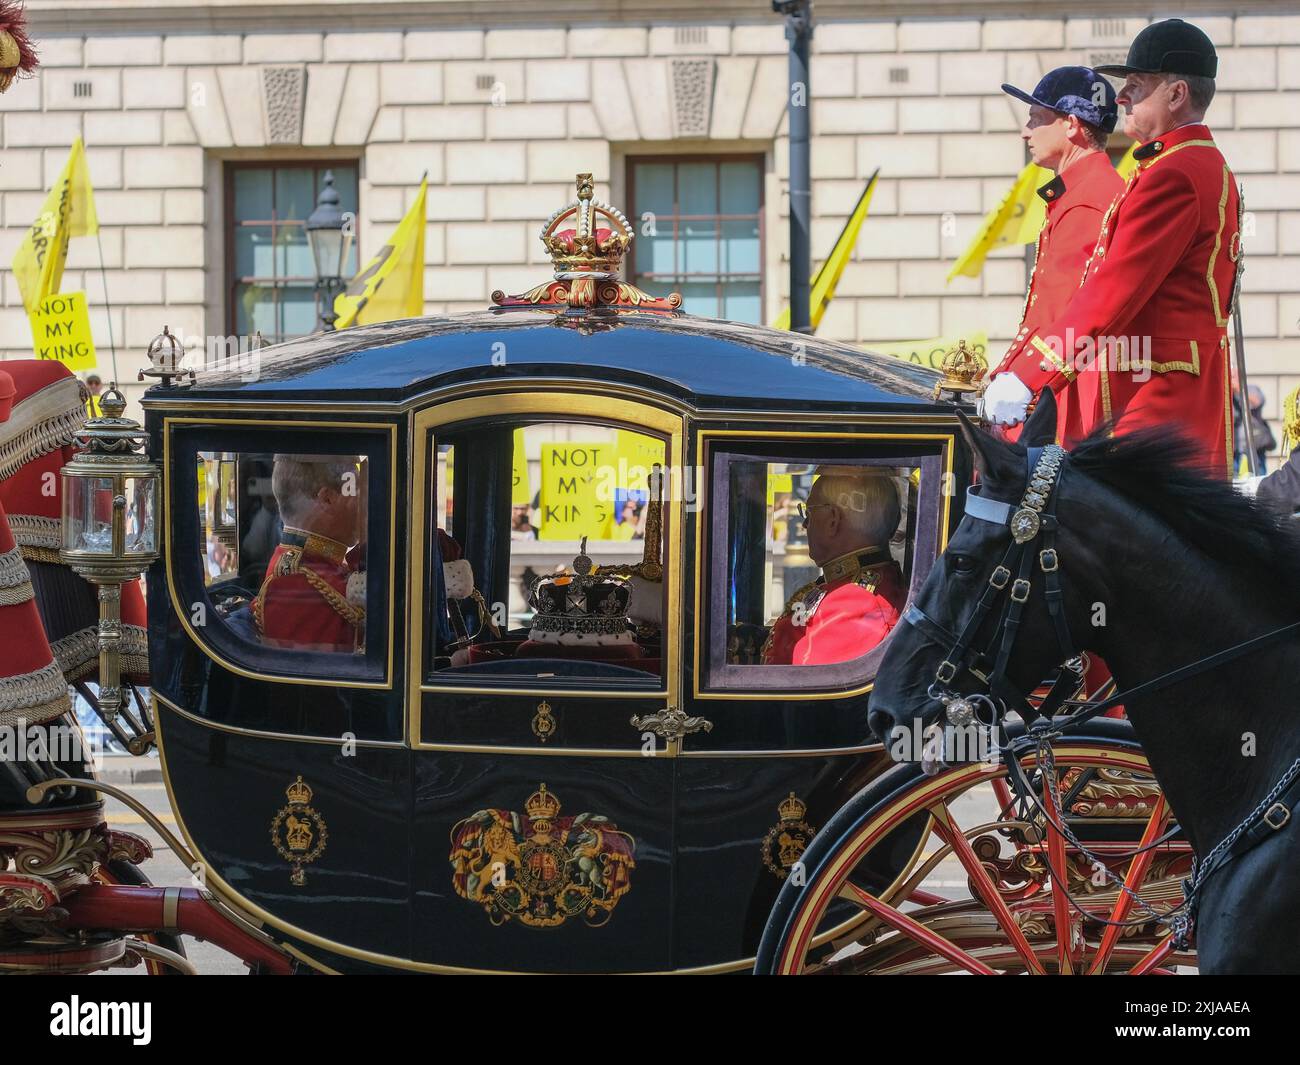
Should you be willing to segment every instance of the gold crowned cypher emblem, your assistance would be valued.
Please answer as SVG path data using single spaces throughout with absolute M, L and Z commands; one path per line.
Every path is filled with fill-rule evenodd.
M 324 819 L 310 804 L 313 795 L 312 790 L 299 775 L 286 789 L 287 804 L 277 812 L 271 823 L 270 830 L 271 841 L 278 854 L 293 866 L 290 881 L 295 886 L 302 887 L 306 881 L 303 866 L 317 860 L 325 850 L 328 832 Z
M 816 831 L 805 819 L 807 806 L 791 791 L 786 799 L 778 805 L 779 822 L 768 831 L 761 844 L 761 852 L 764 865 L 778 878 L 785 879 L 789 874 L 789 870 L 798 862 L 811 839 L 815 836 Z
M 542 783 L 524 804 L 525 814 L 499 809 L 482 810 L 456 824 L 451 833 L 452 884 L 458 895 L 483 907 L 493 924 L 501 925 L 514 918 L 531 927 L 555 927 L 578 915 L 594 928 L 607 922 L 619 900 L 630 888 L 630 873 L 635 867 L 635 841 L 602 815 L 587 813 L 561 817 L 561 801 Z

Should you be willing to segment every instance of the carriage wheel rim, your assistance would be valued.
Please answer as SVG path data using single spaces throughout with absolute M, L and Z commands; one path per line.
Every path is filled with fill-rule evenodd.
M 849 876 L 874 846 L 913 817 L 928 810 L 948 796 L 964 793 L 978 784 L 1004 778 L 1005 766 L 974 763 L 953 768 L 927 779 L 898 798 L 885 801 L 866 822 L 849 831 L 822 862 L 814 879 L 803 889 L 812 895 L 801 901 L 783 936 L 775 968 L 779 973 L 801 972 L 808 952 L 829 937 L 817 931 L 829 906 L 839 895 Z M 1150 766 L 1142 751 L 1089 744 L 1062 744 L 1054 754 L 1059 766 L 1117 769 L 1151 776 Z M 887 901 L 914 868 L 917 855 L 935 830 L 932 815 L 921 840 L 904 869 L 876 899 Z M 1027 768 L 1036 766 L 1036 758 L 1032 754 L 1022 761 Z M 1116 957 L 1131 957 L 1133 950 L 1115 951 Z

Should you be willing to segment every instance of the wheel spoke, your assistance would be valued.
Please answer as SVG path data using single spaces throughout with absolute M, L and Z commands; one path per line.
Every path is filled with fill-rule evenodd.
M 1162 834 L 1169 812 L 1165 798 L 1162 792 L 1157 798 L 1139 845 L 1139 851 L 1131 860 L 1124 882 L 1125 887 L 1131 891 L 1138 891 L 1154 859 L 1156 852 L 1154 848 L 1146 849 Z M 1119 925 L 1125 920 L 1132 907 L 1132 899 L 1127 891 L 1120 890 L 1109 918 L 1112 923 L 1105 927 L 1089 975 L 1095 975 L 1103 973 L 1122 930 Z
M 996 975 L 995 971 L 945 938 L 933 932 L 907 915 L 852 884 L 845 884 L 855 901 L 879 920 L 904 935 L 975 975 Z
M 1065 840 L 1049 819 L 1045 819 L 1044 829 L 1046 837 L 1048 866 L 1051 872 L 1050 881 L 1057 952 L 1058 972 L 1063 975 L 1074 974 L 1071 953 L 1073 933 L 1068 893 L 1068 874 L 1066 862 Z M 1055 809 L 1051 793 L 1059 786 L 1055 778 L 1055 772 L 1044 765 L 1042 769 L 1044 805 L 1048 810 Z
M 960 827 L 955 824 L 945 802 L 941 801 L 929 808 L 934 819 L 936 831 L 952 848 L 966 872 L 976 893 L 989 909 L 1030 972 L 1037 975 L 1045 975 L 1045 970 L 999 892 L 971 847 Z
M 1129 972 L 1129 975 L 1145 975 L 1157 969 L 1174 951 L 1174 942 L 1172 934 L 1168 934 L 1137 962 Z

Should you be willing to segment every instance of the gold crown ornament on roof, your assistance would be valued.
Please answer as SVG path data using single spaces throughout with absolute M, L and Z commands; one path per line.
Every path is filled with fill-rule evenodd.
M 938 401 L 943 393 L 950 393 L 953 399 L 961 402 L 967 394 L 980 395 L 987 385 L 980 380 L 988 369 L 986 360 L 970 348 L 964 339 L 960 339 L 957 346 L 946 353 L 940 367 L 943 377 L 935 385 L 932 398 Z
M 659 299 L 618 278 L 623 260 L 634 238 L 634 230 L 623 213 L 613 206 L 595 199 L 592 173 L 579 173 L 575 179 L 577 198 L 551 215 L 543 225 L 540 235 L 555 268 L 554 279 L 519 295 L 506 295 L 501 289 L 492 292 L 492 301 L 499 306 L 549 308 L 584 312 L 595 309 L 677 311 L 683 303 L 679 292 Z

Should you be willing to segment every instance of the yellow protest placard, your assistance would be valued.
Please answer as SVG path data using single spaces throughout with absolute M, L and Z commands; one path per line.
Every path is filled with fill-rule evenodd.
M 90 325 L 85 292 L 72 292 L 49 295 L 40 300 L 30 317 L 35 356 L 39 359 L 59 361 L 75 372 L 89 370 L 96 366 L 95 350 Z
M 566 442 L 542 444 L 540 459 L 541 484 L 538 539 L 543 540 L 578 540 L 585 536 L 594 541 L 607 539 L 615 502 L 610 487 L 616 464 L 616 445 Z
M 960 338 L 956 336 L 939 337 L 926 340 L 870 344 L 867 349 L 873 353 L 889 355 L 919 365 L 938 370 L 941 366 L 944 355 L 958 346 L 959 339 L 964 339 L 969 349 L 987 361 L 988 355 L 988 340 L 986 332 L 964 334 Z
M 512 506 L 527 506 L 531 504 L 532 494 L 529 480 L 523 428 L 516 428 L 513 433 L 512 488 Z

